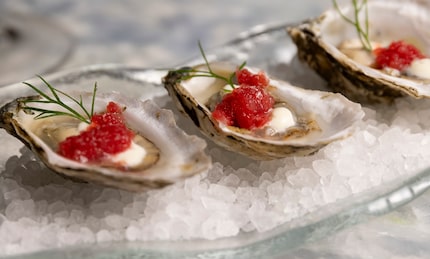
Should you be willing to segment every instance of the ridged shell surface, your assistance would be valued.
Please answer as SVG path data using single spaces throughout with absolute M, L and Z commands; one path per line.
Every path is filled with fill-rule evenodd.
M 307 155 L 312 153 L 331 142 L 349 136 L 354 130 L 355 123 L 362 118 L 364 114 L 360 105 L 352 102 L 339 94 L 313 90 L 308 90 L 293 86 L 286 82 L 271 78 L 268 90 L 278 103 L 285 104 L 291 109 L 298 120 L 306 121 L 309 126 L 306 131 L 302 131 L 298 134 L 288 131 L 284 134 L 276 138 L 255 135 L 250 131 L 224 125 L 213 119 L 211 110 L 208 105 L 208 100 L 226 84 L 219 80 L 194 77 L 182 81 L 184 75 L 182 71 L 170 71 L 164 79 L 164 84 L 170 95 L 180 111 L 186 114 L 205 135 L 219 145 L 229 150 L 240 153 L 258 160 L 267 160 L 296 155 Z M 216 73 L 223 75 L 229 75 L 235 72 L 236 67 L 231 64 L 214 62 L 210 64 L 211 69 Z M 194 69 L 205 69 L 205 65 L 195 66 Z M 249 69 L 257 71 L 254 67 Z
M 103 112 L 108 102 L 113 101 L 126 108 L 123 113 L 127 126 L 137 134 L 139 143 L 144 143 L 145 148 L 153 150 L 153 157 L 145 156 L 143 164 L 133 169 L 126 169 L 92 163 L 82 163 L 61 157 L 55 150 L 57 145 L 53 132 L 60 132 L 68 129 L 62 121 L 63 116 L 41 119 L 34 119 L 37 113 L 27 111 L 23 108 L 25 100 L 33 100 L 41 97 L 34 96 L 19 98 L 7 104 L 1 108 L 0 126 L 23 142 L 27 146 L 51 169 L 61 174 L 71 177 L 133 191 L 141 191 L 152 188 L 159 188 L 198 173 L 204 172 L 210 167 L 211 159 L 204 152 L 207 143 L 201 138 L 188 135 L 177 127 L 172 112 L 158 107 L 153 101 L 149 100 L 143 102 L 125 97 L 117 93 L 97 94 L 95 102 L 95 112 Z M 87 93 L 73 93 L 75 97 L 82 96 L 83 103 L 91 103 L 91 95 Z M 69 102 L 68 106 L 77 108 L 75 103 Z M 45 104 L 39 104 L 46 108 L 51 109 Z M 59 107 L 50 107 L 55 110 Z
M 333 9 L 325 12 L 318 18 L 306 21 L 298 25 L 287 28 L 288 32 L 298 49 L 298 56 L 320 75 L 327 80 L 329 86 L 353 100 L 364 103 L 382 102 L 389 103 L 395 98 L 407 95 L 417 98 L 430 97 L 430 81 L 407 77 L 394 76 L 358 63 L 341 52 L 338 47 L 343 41 L 350 39 L 357 38 L 357 32 L 354 26 L 346 22 L 339 14 L 338 10 Z M 413 43 L 425 54 L 430 54 L 430 35 L 428 29 L 430 25 L 430 11 L 428 7 L 411 1 L 368 1 L 369 33 L 369 39 L 379 41 L 392 41 L 405 40 Z M 352 6 L 341 7 L 341 12 L 351 18 L 354 12 Z M 364 24 L 364 12 L 361 12 L 361 23 Z

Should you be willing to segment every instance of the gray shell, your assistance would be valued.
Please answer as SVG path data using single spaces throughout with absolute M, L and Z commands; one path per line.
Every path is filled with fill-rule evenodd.
M 357 37 L 354 26 L 345 22 L 335 9 L 327 11 L 317 18 L 306 21 L 299 25 L 287 28 L 288 32 L 298 49 L 298 56 L 320 75 L 328 81 L 329 86 L 353 100 L 364 103 L 381 102 L 389 103 L 395 98 L 407 95 L 417 98 L 430 97 L 430 82 L 423 80 L 417 80 L 410 78 L 402 78 L 389 75 L 380 71 L 358 63 L 344 55 L 336 46 L 344 40 Z M 370 39 L 394 40 L 411 39 L 416 42 L 427 54 L 430 50 L 430 44 L 427 30 L 430 26 L 430 13 L 429 9 L 410 1 L 368 1 L 368 8 L 370 24 Z M 341 12 L 351 14 L 352 6 L 346 6 Z
M 229 150 L 240 153 L 258 160 L 265 160 L 281 158 L 288 156 L 298 156 L 309 155 L 331 142 L 349 136 L 354 130 L 354 126 L 364 115 L 360 105 L 351 102 L 341 95 L 327 92 L 308 90 L 293 86 L 286 82 L 272 79 L 268 88 L 271 95 L 280 102 L 287 104 L 297 118 L 303 119 L 314 125 L 309 131 L 299 136 L 286 135 L 279 139 L 273 139 L 251 135 L 247 130 L 233 129 L 220 123 L 212 118 L 211 112 L 205 100 L 213 93 L 219 91 L 224 85 L 217 81 L 213 84 L 199 84 L 199 78 L 193 78 L 186 80 L 182 80 L 184 73 L 180 71 L 170 71 L 164 79 L 164 84 L 166 88 L 179 110 L 188 116 L 203 133 L 217 144 Z M 210 64 L 211 69 L 219 74 L 231 74 L 237 68 L 231 64 L 214 62 Z M 207 97 L 199 96 L 187 87 L 191 84 L 197 84 L 198 91 Z M 206 65 L 199 65 L 194 68 L 204 69 Z
M 37 154 L 47 167 L 60 174 L 90 182 L 94 182 L 131 191 L 141 191 L 152 188 L 159 188 L 193 175 L 203 172 L 210 167 L 211 159 L 204 152 L 207 143 L 198 137 L 188 135 L 177 127 L 172 112 L 168 110 L 161 109 L 150 100 L 143 102 L 126 98 L 116 93 L 99 94 L 96 99 L 95 112 L 103 111 L 109 101 L 113 101 L 126 106 L 124 117 L 128 126 L 140 136 L 153 145 L 156 150 L 156 157 L 143 166 L 129 171 L 109 166 L 95 164 L 81 163 L 67 159 L 57 154 L 49 143 L 37 135 L 36 131 L 46 123 L 48 119 L 34 119 L 35 114 L 22 109 L 24 100 L 40 98 L 36 96 L 20 98 L 7 104 L 0 109 L 0 127 L 4 128 L 7 132 L 20 140 L 36 154 Z M 79 93 L 84 99 L 85 104 L 92 95 Z M 75 105 L 70 102 L 70 106 Z

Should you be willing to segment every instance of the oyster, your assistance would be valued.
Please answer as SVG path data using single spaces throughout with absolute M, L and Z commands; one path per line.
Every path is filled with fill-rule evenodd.
M 186 114 L 204 134 L 216 143 L 229 150 L 240 153 L 259 160 L 266 160 L 280 158 L 292 155 L 309 155 L 330 142 L 344 138 L 353 132 L 353 125 L 362 118 L 364 114 L 359 104 L 353 103 L 341 95 L 327 92 L 308 90 L 293 86 L 286 82 L 270 78 L 270 83 L 267 88 L 270 94 L 275 100 L 275 106 L 287 107 L 291 111 L 294 118 L 294 124 L 283 132 L 272 134 L 269 129 L 249 130 L 232 126 L 228 126 L 218 121 L 213 118 L 211 104 L 217 97 L 225 85 L 225 81 L 210 77 L 193 77 L 184 79 L 190 75 L 182 69 L 169 72 L 163 81 L 166 88 L 179 110 Z M 237 67 L 231 64 L 217 62 L 209 63 L 212 72 L 227 78 L 236 71 Z M 208 66 L 204 64 L 193 67 L 187 71 L 203 70 L 208 71 Z M 252 68 L 246 68 L 252 71 L 257 71 Z
M 12 135 L 16 137 L 37 154 L 47 167 L 59 173 L 70 177 L 99 183 L 132 191 L 140 191 L 150 188 L 159 188 L 189 176 L 205 171 L 210 165 L 210 158 L 203 153 L 207 143 L 199 137 L 187 135 L 177 127 L 172 112 L 168 110 L 161 109 L 150 100 L 142 101 L 127 98 L 117 93 L 97 94 L 94 104 L 94 112 L 104 111 L 108 102 L 112 101 L 126 107 L 123 116 L 128 127 L 136 133 L 133 142 L 144 149 L 144 155 L 139 157 L 139 159 L 126 167 L 103 163 L 82 163 L 62 157 L 56 152 L 59 142 L 71 135 L 76 135 L 80 120 L 65 116 L 56 116 L 39 119 L 34 119 L 38 113 L 24 108 L 24 101 L 40 99 L 40 96 L 36 96 L 19 98 L 7 104 L 1 108 L 0 126 Z M 82 96 L 82 103 L 91 103 L 92 95 L 88 93 L 75 93 L 70 95 L 77 97 Z M 45 109 L 58 110 L 58 106 L 54 104 L 38 103 L 32 103 L 32 107 L 36 105 Z M 74 109 L 78 108 L 77 103 L 65 100 L 66 104 Z
M 418 78 L 410 76 L 401 76 L 370 67 L 368 63 L 360 62 L 358 58 L 351 58 L 347 52 L 340 49 L 341 45 L 349 40 L 357 39 L 357 32 L 354 26 L 346 22 L 336 9 L 327 11 L 317 18 L 306 21 L 298 25 L 287 28 L 288 32 L 298 49 L 298 57 L 304 61 L 321 76 L 327 80 L 329 86 L 353 100 L 365 103 L 380 102 L 390 103 L 394 98 L 402 96 L 412 96 L 416 98 L 430 97 L 430 80 L 423 78 Z M 369 37 L 373 45 L 402 40 L 412 43 L 425 54 L 430 54 L 430 44 L 428 30 L 430 23 L 430 10 L 422 5 L 409 1 L 368 1 Z M 340 11 L 348 17 L 353 17 L 355 9 L 351 6 L 346 6 Z M 361 24 L 364 24 L 365 12 L 360 13 Z

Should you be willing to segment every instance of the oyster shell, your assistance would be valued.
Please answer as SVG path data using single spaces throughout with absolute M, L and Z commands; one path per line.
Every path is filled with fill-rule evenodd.
M 347 136 L 353 132 L 353 125 L 362 118 L 364 114 L 359 104 L 353 103 L 341 95 L 327 92 L 308 90 L 293 86 L 286 82 L 273 79 L 270 79 L 269 93 L 274 97 L 277 105 L 286 106 L 291 110 L 296 120 L 296 124 L 280 134 L 257 134 L 252 131 L 224 125 L 212 118 L 210 104 L 213 97 L 217 95 L 226 84 L 223 80 L 212 78 L 192 77 L 183 81 L 184 70 L 170 71 L 163 81 L 166 88 L 179 110 L 187 115 L 204 134 L 219 145 L 229 150 L 240 153 L 259 160 L 266 160 L 280 158 L 292 155 L 307 155 L 312 153 L 329 143 Z M 217 74 L 227 77 L 237 70 L 235 65 L 224 63 L 214 62 L 210 64 L 211 70 Z M 192 68 L 199 70 L 207 70 L 207 65 L 199 65 Z M 248 67 L 250 71 L 256 70 Z
M 94 112 L 104 111 L 108 102 L 112 101 L 125 106 L 126 108 L 123 114 L 128 127 L 137 133 L 133 142 L 145 149 L 146 154 L 136 165 L 126 168 L 104 164 L 80 163 L 63 157 L 56 153 L 58 143 L 70 135 L 74 135 L 80 121 L 76 119 L 64 116 L 57 116 L 41 119 L 34 119 L 37 113 L 23 109 L 24 101 L 37 99 L 41 97 L 37 96 L 19 98 L 7 104 L 1 108 L 0 126 L 12 135 L 16 137 L 37 154 L 47 167 L 61 174 L 74 178 L 101 183 L 108 186 L 112 186 L 132 191 L 140 191 L 150 188 L 159 188 L 184 178 L 207 170 L 210 165 L 210 158 L 203 153 L 207 143 L 199 137 L 187 135 L 177 127 L 172 112 L 168 110 L 161 109 L 150 100 L 142 101 L 130 99 L 116 93 L 97 94 Z M 70 95 L 77 97 L 81 94 L 84 103 L 91 103 L 92 94 L 75 93 Z M 64 100 L 66 104 L 75 109 L 77 105 L 71 101 Z M 36 104 L 48 108 L 52 104 Z M 58 110 L 58 106 L 54 106 L 50 110 Z
M 344 20 L 336 9 L 325 11 L 319 18 L 306 21 L 298 25 L 287 28 L 288 32 L 298 49 L 298 57 L 304 61 L 321 76 L 327 80 L 330 87 L 337 91 L 342 93 L 350 99 L 364 103 L 381 102 L 389 103 L 396 97 L 408 95 L 417 98 L 430 97 L 430 80 L 421 79 L 410 77 L 391 75 L 380 70 L 372 68 L 349 57 L 339 49 L 339 45 L 348 40 L 357 38 L 355 27 Z M 419 48 L 426 54 L 430 54 L 430 41 L 427 28 L 430 28 L 430 10 L 422 5 L 409 1 L 368 1 L 369 27 L 369 40 L 382 43 L 403 40 L 410 42 Z M 352 6 L 346 6 L 340 10 L 348 17 L 352 17 L 354 11 Z M 362 22 L 365 13 L 360 13 Z

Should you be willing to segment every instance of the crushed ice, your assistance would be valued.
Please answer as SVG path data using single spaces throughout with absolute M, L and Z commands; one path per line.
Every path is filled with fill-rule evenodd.
M 236 235 L 240 232 L 265 231 L 336 201 L 364 191 L 403 176 L 412 175 L 430 165 L 426 158 L 430 156 L 430 101 L 405 99 L 398 99 L 393 106 L 365 108 L 366 116 L 354 135 L 344 140 L 332 143 L 312 156 L 288 158 L 274 161 L 255 162 L 212 146 L 208 151 L 215 162 L 211 170 L 204 174 L 193 177 L 164 189 L 137 194 L 90 184 L 73 182 L 48 171 L 25 147 L 20 150 L 21 154 L 9 158 L 0 174 L 0 256 L 82 243 L 90 243 L 120 240 L 170 240 L 199 238 L 210 239 Z M 12 141 L 10 145 L 17 145 Z

